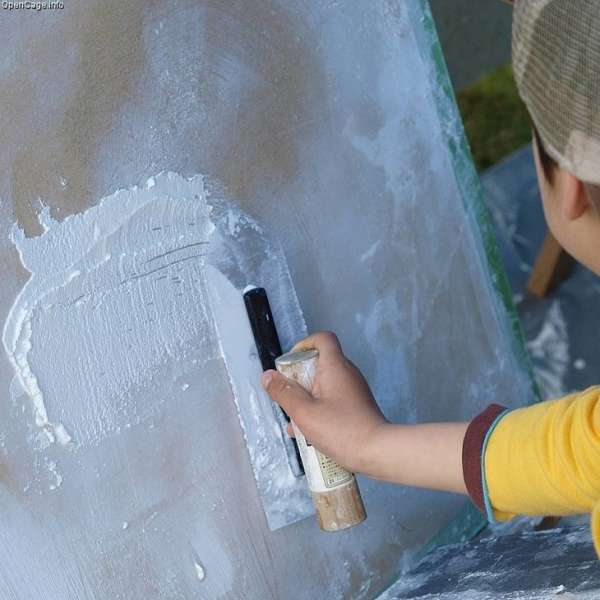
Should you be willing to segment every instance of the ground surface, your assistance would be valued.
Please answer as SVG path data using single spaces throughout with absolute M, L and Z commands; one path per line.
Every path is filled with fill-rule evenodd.
M 539 532 L 525 532 L 440 548 L 430 553 L 413 572 L 405 576 L 383 596 L 381 600 L 417 599 L 422 600 L 544 600 L 551 598 L 562 599 L 595 600 L 598 596 L 600 585 L 600 567 L 592 545 L 588 528 L 583 526 Z

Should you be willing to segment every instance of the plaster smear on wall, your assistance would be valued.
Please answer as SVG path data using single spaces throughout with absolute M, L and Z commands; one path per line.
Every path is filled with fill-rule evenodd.
M 149 419 L 172 395 L 187 388 L 181 382 L 203 362 L 220 358 L 242 422 L 251 461 L 270 527 L 277 528 L 313 512 L 303 481 L 292 477 L 283 436 L 271 403 L 259 386 L 260 367 L 247 318 L 241 294 L 249 276 L 270 286 L 283 313 L 278 314 L 284 343 L 306 333 L 283 253 L 264 238 L 260 225 L 224 201 L 208 202 L 201 175 L 188 179 L 169 172 L 149 179 L 144 186 L 116 192 L 86 211 L 57 223 L 45 208 L 39 217 L 45 233 L 30 239 L 15 225 L 10 236 L 31 276 L 14 303 L 4 327 L 3 343 L 16 374 L 11 388 L 14 399 L 25 393 L 31 401 L 33 420 L 29 423 L 31 448 L 39 451 L 56 442 L 75 449 L 93 445 Z M 206 381 L 202 401 L 211 402 L 212 382 Z M 54 462 L 53 482 L 63 479 Z
M 213 230 L 201 176 L 187 180 L 171 173 L 148 180 L 145 187 L 118 191 L 84 213 L 72 216 L 60 223 L 53 220 L 46 208 L 41 214 L 40 221 L 45 231 L 40 237 L 27 238 L 15 224 L 11 238 L 31 276 L 13 305 L 4 327 L 3 342 L 20 384 L 33 403 L 35 425 L 49 442 L 92 444 L 145 416 L 138 407 L 130 405 L 128 399 L 133 388 L 146 385 L 166 358 L 184 356 L 189 341 L 210 331 L 202 279 L 200 271 L 209 238 Z

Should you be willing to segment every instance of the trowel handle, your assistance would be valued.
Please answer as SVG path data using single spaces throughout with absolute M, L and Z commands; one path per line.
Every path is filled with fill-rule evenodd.
M 339 531 L 356 525 L 366 519 L 366 513 L 355 476 L 331 459 L 324 455 L 306 441 L 305 437 L 292 420 L 292 425 L 315 507 L 320 528 L 325 531 Z M 312 391 L 318 359 L 318 352 L 314 350 L 290 353 L 278 357 L 275 362 L 277 370 L 285 376 L 296 381 L 309 392 Z

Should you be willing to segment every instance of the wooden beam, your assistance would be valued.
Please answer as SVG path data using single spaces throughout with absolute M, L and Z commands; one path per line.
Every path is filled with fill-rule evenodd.
M 559 243 L 550 232 L 548 232 L 541 249 L 537 257 L 528 281 L 527 290 L 531 295 L 538 297 L 543 297 L 556 285 L 568 277 L 575 262 L 573 258 L 561 247 Z

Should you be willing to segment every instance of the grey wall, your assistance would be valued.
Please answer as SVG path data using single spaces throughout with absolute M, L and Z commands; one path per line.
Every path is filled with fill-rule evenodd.
M 510 41 L 512 8 L 507 4 L 498 0 L 430 0 L 430 4 L 453 84 L 457 90 L 473 82 L 486 73 L 510 60 Z
M 91 0 L 37 15 L 18 11 L 1 15 L 0 34 L 5 50 L 0 66 L 0 322 L 21 323 L 0 352 L 0 599 L 94 600 L 116 598 L 131 600 L 372 598 L 428 539 L 452 522 L 465 498 L 361 480 L 369 517 L 363 526 L 335 535 L 320 534 L 312 518 L 274 532 L 268 530 L 223 363 L 209 351 L 216 334 L 197 312 L 202 303 L 202 260 L 163 264 L 170 279 L 152 279 L 151 259 L 191 247 L 199 199 L 176 189 L 143 204 L 132 202 L 145 190 L 161 191 L 160 171 L 204 176 L 211 200 L 224 197 L 256 219 L 282 244 L 309 330 L 328 328 L 337 331 L 348 354 L 363 369 L 383 409 L 392 420 L 405 422 L 468 419 L 493 400 L 516 406 L 528 400 L 529 382 L 520 364 L 485 255 L 484 241 L 475 223 L 477 187 L 466 183 L 474 171 L 461 155 L 462 137 L 452 101 L 444 92 L 447 82 L 430 57 L 437 50 L 421 0 L 304 1 L 140 0 Z M 73 439 L 67 444 L 51 443 L 34 411 L 43 399 L 50 422 L 62 423 Z M 190 206 L 180 210 L 159 210 L 168 197 Z M 246 281 L 278 290 L 280 277 Z M 76 244 L 67 243 L 79 225 L 87 226 Z M 12 229 L 14 221 L 34 238 L 26 240 Z M 73 261 L 68 250 L 86 254 Z M 104 201 L 118 189 L 130 190 Z

